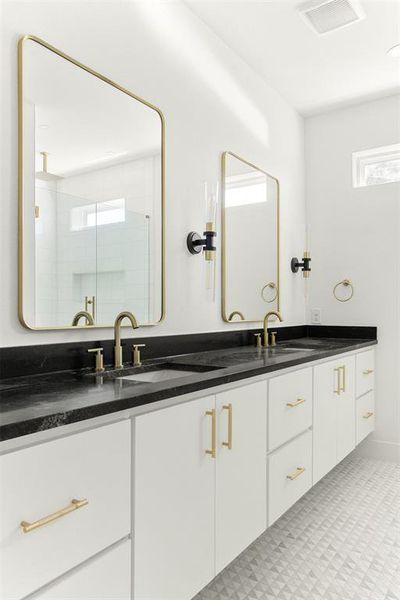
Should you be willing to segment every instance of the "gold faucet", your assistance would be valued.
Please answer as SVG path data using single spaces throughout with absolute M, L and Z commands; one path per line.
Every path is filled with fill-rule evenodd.
M 276 316 L 279 320 L 280 322 L 284 321 L 280 313 L 276 311 L 270 311 L 265 315 L 264 322 L 263 346 L 264 347 L 269 347 L 270 345 L 269 341 L 268 322 L 270 317 L 272 316 Z M 274 341 L 271 345 L 275 345 Z
M 127 311 L 123 311 L 117 315 L 114 325 L 114 335 L 115 339 L 114 352 L 114 365 L 115 369 L 119 369 L 123 367 L 122 357 L 121 336 L 121 324 L 124 318 L 129 319 L 133 329 L 139 328 L 139 326 L 135 317 L 131 312 Z
M 84 310 L 77 312 L 73 318 L 72 325 L 73 326 L 77 326 L 81 318 L 85 318 L 86 320 L 86 326 L 91 325 L 89 326 L 94 326 L 94 321 L 93 317 L 88 311 Z

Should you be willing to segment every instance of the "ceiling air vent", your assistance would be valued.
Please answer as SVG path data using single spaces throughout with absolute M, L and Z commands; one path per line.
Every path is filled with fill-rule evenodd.
M 300 4 L 297 8 L 310 27 L 319 34 L 327 33 L 351 24 L 363 19 L 365 15 L 358 0 L 313 0 Z

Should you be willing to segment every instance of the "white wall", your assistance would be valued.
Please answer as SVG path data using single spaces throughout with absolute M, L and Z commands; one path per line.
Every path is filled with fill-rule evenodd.
M 352 188 L 352 152 L 396 143 L 400 141 L 400 96 L 394 96 L 306 119 L 306 144 L 307 207 L 311 225 L 312 275 L 310 282 L 309 307 L 322 308 L 322 323 L 332 325 L 378 325 L 376 402 L 376 429 L 373 442 L 369 441 L 365 450 L 386 457 L 400 457 L 400 264 L 400 182 L 359 188 Z M 345 304 L 335 301 L 332 292 L 333 285 L 345 278 L 350 279 L 354 285 L 354 298 Z
M 112 330 L 85 331 L 31 332 L 20 326 L 17 316 L 17 163 L 16 44 L 19 36 L 28 33 L 35 34 L 86 64 L 103 73 L 160 107 L 166 119 L 167 287 L 167 317 L 160 326 L 135 332 L 134 336 L 195 332 L 239 328 L 244 326 L 224 324 L 221 318 L 219 272 L 218 264 L 216 303 L 207 302 L 202 259 L 188 254 L 185 247 L 186 234 L 194 229 L 202 232 L 205 222 L 203 181 L 216 182 L 220 175 L 220 155 L 225 150 L 233 151 L 278 177 L 281 183 L 282 271 L 282 310 L 286 325 L 303 324 L 305 316 L 302 278 L 291 275 L 289 265 L 291 256 L 301 254 L 305 219 L 304 192 L 304 153 L 303 120 L 274 90 L 270 88 L 185 7 L 176 3 L 128 2 L 38 2 L 34 0 L 26 3 L 15 1 L 3 3 L 1 84 L 2 100 L 1 255 L 2 259 L 0 323 L 0 345 L 5 346 L 24 345 L 112 337 Z

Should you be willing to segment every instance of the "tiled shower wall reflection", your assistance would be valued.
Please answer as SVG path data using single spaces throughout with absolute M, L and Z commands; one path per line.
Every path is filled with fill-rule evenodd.
M 116 314 L 122 310 L 132 310 L 141 324 L 157 320 L 159 303 L 158 283 L 160 274 L 159 261 L 161 248 L 159 236 L 159 156 L 150 156 L 108 167 L 70 176 L 50 185 L 40 182 L 36 195 L 40 215 L 35 224 L 36 246 L 36 326 L 61 326 L 70 325 L 75 313 L 85 308 L 85 296 L 96 298 L 96 324 L 110 325 L 114 321 Z M 108 223 L 99 224 L 106 213 L 101 212 L 109 201 L 118 201 L 123 209 L 107 212 Z

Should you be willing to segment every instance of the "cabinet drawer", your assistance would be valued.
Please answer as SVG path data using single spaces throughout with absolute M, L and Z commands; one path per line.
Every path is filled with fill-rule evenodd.
M 375 358 L 375 353 L 374 349 L 369 351 L 360 353 L 356 357 L 356 396 L 358 397 L 369 391 L 374 389 L 374 380 Z
M 276 448 L 305 430 L 312 425 L 312 369 L 309 368 L 271 379 L 269 383 L 268 424 L 268 442 L 269 450 Z
M 375 422 L 375 411 L 374 394 L 372 391 L 357 399 L 356 404 L 356 409 L 357 413 L 356 418 L 356 430 L 357 444 L 361 442 L 366 436 L 374 430 Z
M 109 550 L 68 574 L 41 592 L 31 597 L 32 600 L 130 600 L 131 596 L 131 543 L 129 539 L 119 545 Z
M 1 521 L 0 534 L 2 573 L 0 588 L 0 597 L 4 600 L 18 599 L 34 591 L 106 547 L 130 533 L 130 422 L 124 421 L 41 444 L 0 457 L 0 481 L 5 482 L 1 496 Z M 63 514 L 50 522 L 25 533 L 20 522 L 34 523 L 59 511 Z M 87 500 L 87 504 L 80 507 L 71 501 L 75 500 Z
M 312 484 L 312 434 L 310 430 L 306 432 L 269 456 L 268 481 L 268 496 L 269 500 L 268 505 L 268 524 L 269 526 L 297 501 L 305 492 L 309 490 Z

